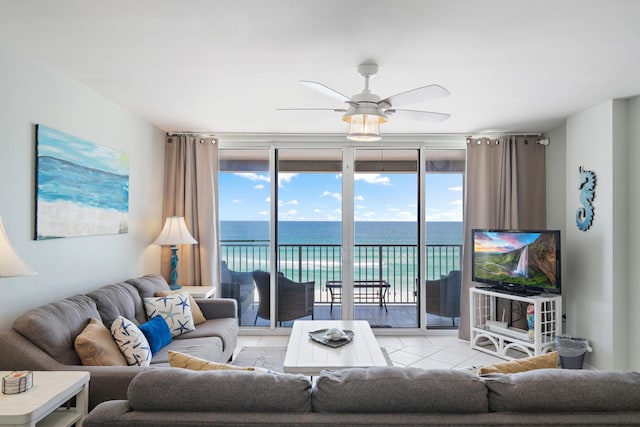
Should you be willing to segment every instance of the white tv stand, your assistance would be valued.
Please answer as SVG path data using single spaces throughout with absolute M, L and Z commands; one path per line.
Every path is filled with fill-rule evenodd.
M 470 331 L 471 337 L 470 344 L 472 348 L 509 360 L 516 358 L 508 350 L 514 350 L 525 353 L 530 356 L 543 354 L 555 350 L 555 337 L 562 334 L 562 296 L 554 294 L 544 294 L 532 296 L 520 296 L 479 288 L 470 288 Z M 534 331 L 531 337 L 523 335 L 520 330 L 507 330 L 489 326 L 488 323 L 501 320 L 496 315 L 497 299 L 500 298 L 530 304 L 534 306 Z

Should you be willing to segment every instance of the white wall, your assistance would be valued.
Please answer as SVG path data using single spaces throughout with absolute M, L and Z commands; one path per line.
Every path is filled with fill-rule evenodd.
M 628 291 L 628 221 L 626 212 L 628 208 L 627 171 L 627 101 L 612 100 L 601 104 L 568 118 L 566 125 L 566 241 L 563 251 L 565 266 L 563 296 L 567 316 L 566 331 L 569 335 L 587 338 L 591 341 L 593 352 L 587 356 L 586 362 L 598 369 L 628 369 L 628 342 L 634 333 L 627 320 L 629 312 L 627 303 Z M 579 166 L 595 172 L 597 177 L 596 194 L 594 202 L 595 212 L 593 225 L 586 233 L 576 228 L 575 213 L 580 206 L 578 185 L 579 181 L 578 170 Z
M 0 162 L 0 211 L 8 236 L 16 250 L 24 260 L 38 272 L 37 276 L 13 278 L 0 278 L 0 327 L 9 326 L 16 317 L 30 308 L 64 297 L 87 291 L 103 285 L 148 273 L 159 273 L 159 247 L 149 246 L 161 228 L 163 149 L 164 135 L 162 131 L 77 82 L 37 61 L 0 42 Z M 129 152 L 130 158 L 129 234 L 83 237 L 43 241 L 32 241 L 34 224 L 35 124 L 42 124 L 98 144 Z

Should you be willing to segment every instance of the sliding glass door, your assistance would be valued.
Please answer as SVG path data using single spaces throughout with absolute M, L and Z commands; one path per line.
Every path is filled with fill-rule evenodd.
M 278 267 L 277 294 L 278 325 L 290 326 L 295 319 L 338 319 L 342 318 L 341 301 L 330 284 L 340 282 L 342 276 L 341 264 L 342 254 L 342 149 L 288 149 L 277 149 L 277 263 Z
M 418 327 L 417 305 L 418 249 L 418 150 L 378 149 L 356 149 L 355 154 L 354 197 L 354 267 L 353 288 L 354 318 L 368 321 L 372 327 Z
M 457 328 L 459 320 L 460 274 L 462 243 L 462 210 L 464 171 L 464 150 L 429 150 L 421 147 L 400 149 L 356 147 L 324 148 L 268 148 L 260 149 L 220 149 L 219 189 L 222 296 L 238 300 L 240 326 L 289 327 L 297 319 L 364 319 L 377 328 Z

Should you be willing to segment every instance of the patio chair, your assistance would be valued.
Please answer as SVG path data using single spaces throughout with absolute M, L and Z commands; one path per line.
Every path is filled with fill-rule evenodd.
M 282 273 L 278 273 L 277 288 L 277 314 L 276 321 L 280 322 L 298 319 L 302 317 L 309 316 L 313 319 L 314 305 L 315 281 L 300 283 L 291 280 L 285 277 Z M 258 317 L 269 320 L 270 316 L 270 273 L 258 270 L 253 272 L 253 276 L 259 295 L 259 305 L 254 324 L 255 325 Z
M 447 276 L 443 276 L 438 280 L 426 280 L 426 312 L 443 317 L 449 317 L 453 320 L 451 325 L 455 327 L 455 318 L 460 316 L 461 270 L 451 270 Z
M 254 282 L 252 272 L 238 272 L 229 270 L 226 261 L 221 261 L 220 267 L 221 267 L 220 277 L 221 283 L 221 297 L 226 298 L 234 298 L 237 302 L 238 318 L 240 325 L 242 315 L 254 302 Z

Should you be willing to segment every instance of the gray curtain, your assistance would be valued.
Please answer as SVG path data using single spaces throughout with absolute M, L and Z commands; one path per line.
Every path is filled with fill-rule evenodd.
M 537 137 L 504 137 L 495 139 L 468 139 L 465 182 L 463 268 L 463 283 L 461 297 L 459 339 L 470 340 L 469 311 L 469 288 L 473 286 L 471 279 L 471 246 L 469 242 L 472 228 L 503 229 L 546 229 L 545 178 L 545 147 L 536 142 Z
M 218 145 L 215 138 L 185 135 L 167 135 L 165 146 L 163 220 L 171 215 L 184 216 L 185 222 L 191 233 L 199 243 L 195 245 L 183 245 L 179 248 L 178 281 L 181 285 L 215 285 L 219 290 L 218 279 L 216 274 L 218 262 L 218 220 L 217 216 L 218 158 Z M 170 247 L 162 247 L 162 275 L 168 279 L 170 275 Z

